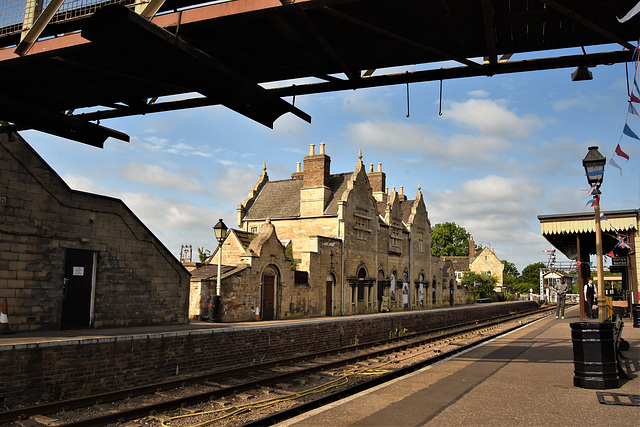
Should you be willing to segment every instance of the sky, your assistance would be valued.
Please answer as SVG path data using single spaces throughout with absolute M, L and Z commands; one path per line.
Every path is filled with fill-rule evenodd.
M 600 202 L 602 211 L 640 209 L 640 141 L 623 134 L 625 124 L 640 136 L 640 117 L 628 114 L 629 102 L 625 64 L 592 67 L 593 81 L 571 82 L 572 68 L 444 81 L 440 100 L 440 82 L 411 83 L 408 109 L 406 85 L 302 96 L 295 98 L 295 106 L 312 115 L 311 125 L 289 113 L 277 119 L 272 130 L 221 106 L 104 120 L 101 124 L 130 134 L 130 143 L 109 138 L 101 149 L 34 131 L 20 133 L 71 188 L 122 199 L 177 258 L 182 245 L 192 245 L 194 262 L 198 259 L 197 248 L 215 249 L 217 245 L 212 228 L 221 217 L 229 227 L 237 228 L 237 206 L 246 198 L 266 164 L 269 180 L 288 179 L 309 152 L 309 145 L 324 143 L 331 160 L 331 173 L 353 172 L 361 149 L 365 165 L 382 163 L 389 189 L 403 187 L 408 198 L 413 200 L 420 186 L 432 225 L 451 221 L 465 228 L 479 245 L 493 247 L 498 258 L 514 263 L 519 272 L 529 264 L 546 261 L 551 245 L 541 236 L 538 215 L 593 212 L 588 204 L 588 186 L 582 162 L 590 146 L 596 145 L 609 162 L 619 144 L 630 160 L 614 157 L 623 172 L 607 163 Z M 398 73 L 419 69 L 415 66 L 397 69 Z M 633 64 L 628 64 L 629 76 L 633 76 Z

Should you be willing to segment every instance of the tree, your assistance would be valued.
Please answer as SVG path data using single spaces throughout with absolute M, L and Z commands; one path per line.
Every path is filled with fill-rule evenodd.
M 435 256 L 469 256 L 469 245 L 470 235 L 463 227 L 459 226 L 454 222 L 447 222 L 440 224 L 435 224 L 432 228 L 431 238 L 432 236 L 431 254 Z M 482 250 L 482 247 L 475 247 L 476 251 Z
M 210 251 L 207 249 L 203 248 L 198 248 L 198 254 L 200 262 L 203 263 L 208 259 L 210 255 Z
M 502 262 L 504 266 L 503 275 L 503 284 L 506 288 L 507 294 L 513 294 L 518 290 L 516 286 L 516 281 L 520 274 L 514 264 L 504 259 Z
M 489 276 L 483 273 L 478 273 L 471 271 L 465 271 L 463 275 L 462 282 L 469 292 L 475 292 L 477 298 L 492 298 L 493 290 L 499 279 L 495 276 Z
M 533 289 L 533 293 L 539 293 L 540 289 L 540 269 L 545 268 L 545 264 L 541 262 L 530 264 L 524 268 L 520 277 L 516 282 L 517 284 L 517 290 L 524 293 L 528 293 L 529 289 Z
M 506 260 L 503 260 L 502 263 L 504 264 L 503 277 L 519 278 L 520 274 L 514 264 Z

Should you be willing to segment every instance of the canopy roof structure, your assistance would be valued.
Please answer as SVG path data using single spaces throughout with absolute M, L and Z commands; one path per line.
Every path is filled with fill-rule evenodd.
M 541 235 L 569 259 L 578 260 L 579 251 L 578 244 L 582 250 L 589 254 L 596 254 L 595 233 L 595 220 L 594 213 L 576 213 L 570 214 L 542 215 L 538 216 L 541 226 Z M 628 210 L 603 212 L 601 227 L 603 239 L 603 253 L 609 253 L 616 248 L 620 241 L 615 230 L 627 236 L 627 242 L 634 244 L 640 239 L 639 225 L 640 221 L 640 209 L 636 210 Z
M 140 14 L 133 11 L 133 1 L 86 1 L 95 7 L 84 10 L 57 12 L 49 21 L 30 27 L 15 25 L 0 29 L 0 120 L 10 123 L 0 130 L 35 129 L 99 147 L 110 137 L 128 140 L 128 135 L 98 124 L 103 119 L 220 104 L 269 127 L 281 115 L 290 112 L 309 122 L 312 118 L 282 98 L 300 95 L 409 83 L 563 68 L 587 67 L 631 61 L 640 17 L 636 16 L 623 23 L 618 21 L 636 5 L 636 0 L 282 0 L 244 0 L 209 2 L 194 0 L 151 0 Z

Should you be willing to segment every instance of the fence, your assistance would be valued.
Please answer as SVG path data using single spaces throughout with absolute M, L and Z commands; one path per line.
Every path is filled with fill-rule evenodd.
M 38 1 L 36 0 L 0 0 L 0 37 L 14 35 L 30 28 L 40 14 L 51 2 L 51 0 Z M 148 0 L 65 0 L 49 23 L 57 23 L 66 22 L 85 17 L 93 13 L 99 8 L 108 4 L 117 3 L 128 5 L 135 5 L 136 3 L 148 3 Z

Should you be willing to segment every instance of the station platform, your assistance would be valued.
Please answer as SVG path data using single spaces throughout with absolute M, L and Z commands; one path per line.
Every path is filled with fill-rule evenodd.
M 628 358 L 624 365 L 630 380 L 619 380 L 619 388 L 600 390 L 580 388 L 573 385 L 574 365 L 570 323 L 579 322 L 579 308 L 575 306 L 568 309 L 563 320 L 552 315 L 491 341 L 477 348 L 387 384 L 279 424 L 280 427 L 333 426 L 493 426 L 581 426 L 588 425 L 637 426 L 640 422 L 640 407 L 599 403 L 597 392 L 636 396 L 636 402 L 640 403 L 640 328 L 633 328 L 633 322 L 625 318 L 621 337 L 630 343 L 630 348 L 622 354 Z M 620 396 L 620 402 L 634 402 L 624 397 Z

